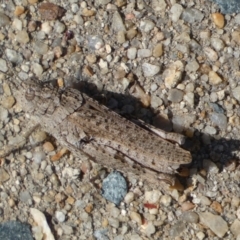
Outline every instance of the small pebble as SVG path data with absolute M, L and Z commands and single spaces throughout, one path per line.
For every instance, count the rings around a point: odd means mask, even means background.
M 154 226 L 152 221 L 148 221 L 147 223 L 142 226 L 142 232 L 149 237 L 156 232 L 156 230 L 155 226 Z
M 143 63 L 142 65 L 142 69 L 145 77 L 151 77 L 155 76 L 158 72 L 159 74 L 160 68 L 160 66 L 154 65 L 147 63 Z
M 16 203 L 15 202 L 11 197 L 8 201 L 9 208 L 10 207 L 12 208 L 16 206 Z
M 47 136 L 46 132 L 42 131 L 43 130 L 39 130 L 34 132 L 33 132 L 32 136 L 34 141 L 36 142 L 34 143 L 39 142 L 43 142 L 47 137 Z
M 205 133 L 210 135 L 214 135 L 218 132 L 217 131 L 214 127 L 210 126 L 206 126 L 204 130 Z
M 8 96 L 4 97 L 1 103 L 3 107 L 7 109 L 11 109 L 15 103 L 16 101 L 14 97 L 12 96 Z
M 196 235 L 196 237 L 199 239 L 197 240 L 201 240 L 205 239 L 205 234 L 202 232 L 198 232 Z
M 212 37 L 211 40 L 211 44 L 213 48 L 217 51 L 222 51 L 224 49 L 225 45 L 223 41 L 223 40 L 220 39 L 215 37 Z
M 201 204 L 207 206 L 211 204 L 211 202 L 208 197 L 204 196 L 201 196 L 200 199 Z
M 189 223 L 198 223 L 199 219 L 199 217 L 197 213 L 191 211 L 187 211 L 185 212 L 181 215 L 181 219 L 184 221 L 188 222 Z
M 185 228 L 186 230 L 186 226 L 185 223 L 181 222 L 183 221 L 178 221 L 176 224 L 172 225 L 170 229 L 169 234 L 171 237 L 173 239 L 178 236 L 180 236 L 180 235 L 184 230 Z
M 4 59 L 0 59 L 0 71 L 5 72 L 9 71 L 8 70 L 8 67 L 6 61 Z
M 151 98 L 151 105 L 154 109 L 162 105 L 163 103 L 162 99 L 159 97 L 155 95 L 152 95 Z
M 28 31 L 30 32 L 34 32 L 36 30 L 37 26 L 37 25 L 36 21 L 29 21 L 28 26 Z
M 30 39 L 28 34 L 27 31 L 23 30 L 19 31 L 18 31 L 16 35 L 16 41 L 22 44 L 24 44 L 28 43 Z
M 117 41 L 119 44 L 123 44 L 126 40 L 125 35 L 125 31 L 118 31 L 117 34 Z
M 194 105 L 194 93 L 192 92 L 187 92 L 184 96 L 183 98 L 185 102 L 186 101 L 188 105 L 190 105 L 192 108 Z
M 0 12 L 0 27 L 3 27 L 10 24 L 10 18 L 2 12 Z
M 212 214 L 213 213 L 207 212 L 200 212 L 199 214 L 200 222 L 211 229 L 219 238 L 223 238 L 226 233 L 228 230 L 228 226 L 226 222 L 221 216 Z
M 187 71 L 191 72 L 195 72 L 199 69 L 199 65 L 197 61 L 195 60 L 191 61 L 189 61 L 186 66 L 185 69 Z
M 145 197 L 144 195 L 145 202 L 152 203 L 157 203 L 159 200 L 161 196 L 161 192 L 157 190 L 152 190 L 154 191 L 149 191 L 145 192 Z
M 126 5 L 127 4 L 127 0 L 116 0 L 116 4 L 118 7 L 122 7 Z
M 23 25 L 21 20 L 17 18 L 16 17 L 13 21 L 12 26 L 19 31 L 22 31 L 22 25 Z
M 212 85 L 216 85 L 222 83 L 222 80 L 216 72 L 212 71 L 210 71 L 209 74 L 209 83 Z
M 213 13 L 212 16 L 213 21 L 217 27 L 221 29 L 222 28 L 223 28 L 225 24 L 224 17 L 221 13 Z
M 224 130 L 227 128 L 227 118 L 224 114 L 218 113 L 212 112 L 214 113 L 211 113 L 209 117 L 210 117 L 210 121 L 211 120 L 213 125 L 218 127 L 219 129 Z
M 236 212 L 236 214 L 239 220 L 240 220 L 240 208 L 238 208 Z
M 218 55 L 213 49 L 209 47 L 206 47 L 202 50 L 204 50 L 204 52 L 209 59 L 214 62 L 217 61 L 218 57 Z
M 152 55 L 152 51 L 148 49 L 139 49 L 137 53 L 137 57 L 140 58 L 146 58 L 151 56 Z
M 7 57 L 10 62 L 17 64 L 21 62 L 22 62 L 23 58 L 22 59 L 22 55 L 21 55 L 14 50 L 10 49 L 6 49 L 6 50 L 5 52 Z
M 7 171 L 2 168 L 0 168 L 0 182 L 2 183 L 7 181 L 11 178 L 10 177 Z
M 42 75 L 43 71 L 43 67 L 38 63 L 33 63 L 32 66 L 32 70 L 37 77 L 40 77 Z
M 235 219 L 233 223 L 231 224 L 230 229 L 231 231 L 234 235 L 236 238 L 239 234 L 240 236 L 240 220 L 239 219 Z
M 181 15 L 181 18 L 188 23 L 192 24 L 196 22 L 201 22 L 204 17 L 204 15 L 200 10 L 193 8 L 188 8 L 184 9 Z
M 32 199 L 31 195 L 30 195 L 29 191 L 22 191 L 21 193 L 20 191 L 19 197 L 20 201 L 24 202 L 25 203 L 26 203 Z
M 97 50 L 103 47 L 104 46 L 104 42 L 103 41 L 100 37 L 96 36 L 91 36 L 89 37 L 88 38 L 88 45 L 90 49 Z
M 160 202 L 160 203 L 167 207 L 171 205 L 172 201 L 172 200 L 171 196 L 167 195 L 163 195 L 162 197 L 161 195 Z
M 19 16 L 23 14 L 25 10 L 23 6 L 16 6 L 14 13 L 15 16 Z
M 87 61 L 92 64 L 95 63 L 96 63 L 97 58 L 96 55 L 92 54 L 90 54 L 86 56 Z
M 233 196 L 231 200 L 231 205 L 235 207 L 239 207 L 240 203 L 240 198 L 236 196 Z M 239 219 L 240 221 L 240 213 L 238 217 Z
M 210 207 L 218 213 L 221 214 L 223 210 L 221 204 L 219 202 L 215 201 L 214 200 L 210 206 Z
M 233 97 L 236 98 L 240 103 L 240 86 L 237 87 L 233 89 L 232 90 Z
M 156 46 L 154 46 L 153 50 L 152 55 L 157 58 L 157 57 L 161 57 L 163 54 L 163 45 L 161 43 L 157 43 L 159 44 L 156 44 Z
M 56 22 L 54 28 L 55 31 L 60 34 L 64 32 L 66 28 L 65 24 L 61 23 L 63 22 L 57 21 Z
M 122 31 L 126 31 L 126 29 L 121 16 L 118 11 L 115 11 L 112 18 L 112 29 L 116 32 Z
M 33 155 L 33 161 L 38 164 L 40 164 L 46 157 L 45 153 L 42 151 L 36 151 L 38 152 L 34 152 Z
M 82 8 L 81 15 L 85 17 L 90 17 L 95 15 L 96 13 L 96 11 L 91 9 L 84 8 L 83 10 Z
M 102 187 L 102 196 L 107 199 L 107 200 L 116 204 L 117 205 L 119 205 L 127 193 L 127 185 L 126 181 L 122 175 L 118 172 L 112 172 L 103 180 Z
M 169 92 L 168 96 L 168 100 L 174 103 L 178 103 L 182 101 L 183 97 L 183 93 L 184 94 L 181 90 L 175 89 L 170 89 Z
M 132 192 L 128 192 L 125 197 L 124 199 L 125 203 L 129 204 L 130 203 L 134 200 L 134 193 Z
M 196 205 L 191 202 L 187 201 L 185 202 L 183 202 L 181 206 L 182 207 L 182 211 L 187 211 L 193 209 L 195 206 Z
M 55 214 L 56 220 L 60 223 L 64 222 L 66 218 L 65 214 L 61 211 L 56 211 Z
M 155 23 L 153 21 L 149 20 L 142 20 L 140 23 L 140 30 L 146 33 L 150 32 L 155 26 Z
M 109 225 L 117 229 L 118 229 L 120 224 L 119 220 L 111 217 L 109 217 L 108 220 Z
M 142 219 L 140 214 L 136 212 L 132 211 L 131 210 L 130 215 L 131 220 L 132 220 L 136 222 L 140 225 L 142 225 Z
M 42 3 L 42 4 L 38 6 L 38 9 L 42 19 L 45 20 L 50 20 L 48 21 L 54 20 L 63 15 L 64 11 L 62 8 L 57 5 L 52 3 L 46 2 L 47 3 Z
M 137 50 L 136 48 L 129 48 L 127 51 L 127 57 L 132 60 L 136 58 Z
M 180 80 L 181 80 L 182 74 L 184 70 L 184 66 L 182 62 L 178 60 L 178 61 L 175 62 L 171 64 L 165 69 L 163 73 L 163 77 L 165 82 L 166 87 L 169 88 L 175 87 Z
M 43 23 L 42 23 L 41 27 L 41 31 L 42 31 L 47 34 L 50 34 L 52 31 L 52 27 L 48 21 Z M 34 30 L 34 26 L 33 24 L 33 28 Z
M 46 54 L 48 51 L 48 45 L 43 42 L 39 41 L 36 41 L 32 44 L 34 45 L 33 48 L 35 52 L 41 55 L 42 55 Z
M 50 152 L 54 150 L 54 147 L 51 142 L 46 142 L 43 144 L 43 148 L 45 152 Z
M 73 233 L 73 228 L 70 226 L 64 224 L 63 226 L 62 224 L 62 228 L 65 235 L 72 235 Z
M 131 29 L 126 32 L 126 37 L 128 40 L 132 40 L 137 34 L 138 33 L 136 29 Z

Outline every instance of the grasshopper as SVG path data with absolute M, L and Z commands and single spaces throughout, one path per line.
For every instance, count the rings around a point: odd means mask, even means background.
M 173 175 L 180 165 L 191 163 L 192 159 L 190 152 L 183 149 L 177 144 L 172 143 L 162 137 L 182 143 L 183 139 L 180 134 L 169 133 L 144 125 L 140 126 L 128 120 L 94 100 L 85 94 L 73 88 L 60 89 L 48 84 L 41 83 L 35 80 L 30 80 L 26 82 L 22 82 L 17 95 L 17 99 L 20 103 L 23 110 L 35 118 L 35 121 L 47 132 L 56 138 L 58 142 L 72 152 L 76 157 L 81 157 L 82 152 L 88 156 L 94 161 L 107 167 L 116 169 L 124 173 L 129 173 L 155 184 L 161 179 L 173 184 L 175 179 Z M 11 146 L 0 155 L 4 156 L 8 152 L 17 147 Z M 124 162 L 124 158 L 128 160 Z

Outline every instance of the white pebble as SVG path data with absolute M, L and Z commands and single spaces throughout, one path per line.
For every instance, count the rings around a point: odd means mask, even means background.
M 60 211 L 56 211 L 55 216 L 57 220 L 57 221 L 61 223 L 65 221 L 65 217 L 66 218 L 64 213 Z
M 13 21 L 12 26 L 16 29 L 20 31 L 22 30 L 22 21 L 17 18 L 16 17 Z
M 142 230 L 144 233 L 145 234 L 149 237 L 153 234 L 155 233 L 156 229 L 152 222 L 151 221 L 149 222 L 146 223 L 148 224 L 142 225 Z
M 41 27 L 41 31 L 42 31 L 47 34 L 49 34 L 52 30 L 52 26 L 50 26 L 49 22 L 44 22 Z
M 152 51 L 148 49 L 139 49 L 137 55 L 138 53 L 138 58 L 146 58 L 151 56 L 152 55 Z
M 42 75 L 43 71 L 43 69 L 41 65 L 37 63 L 33 63 L 32 68 L 33 71 L 36 76 L 39 77 Z
M 132 60 L 136 58 L 137 50 L 136 48 L 129 48 L 127 52 L 127 57 Z
M 130 213 L 130 218 L 134 221 L 138 223 L 140 225 L 142 225 L 142 219 L 140 214 L 136 212 L 132 211 Z
M 33 161 L 38 164 L 40 164 L 41 163 L 43 159 L 45 159 L 46 156 L 44 152 L 42 151 L 36 151 L 38 152 L 34 152 L 33 157 Z
M 238 208 L 236 212 L 237 217 L 240 221 L 240 208 Z
M 75 3 L 71 5 L 71 9 L 73 13 L 77 13 L 79 9 L 79 8 L 78 4 Z
M 142 65 L 142 69 L 145 77 L 151 77 L 156 75 L 160 70 L 160 66 L 154 65 L 147 63 L 143 63 Z
M 183 71 L 184 71 L 184 66 L 182 62 L 178 60 L 169 65 L 167 69 L 163 72 L 163 76 L 165 83 L 166 87 L 169 88 L 175 87 L 181 79 Z
M 102 68 L 103 69 L 108 67 L 108 65 L 107 61 L 105 61 L 102 59 L 100 59 L 99 64 L 100 68 Z
M 145 196 L 143 197 L 145 197 L 145 201 L 149 203 L 157 203 L 159 201 L 161 194 L 161 192 L 157 190 L 152 190 L 154 191 L 149 191 L 145 192 Z
M 160 199 L 160 203 L 167 207 L 170 206 L 171 202 L 172 202 L 172 198 L 168 195 L 163 195 Z
M 204 48 L 204 52 L 206 55 L 210 60 L 215 62 L 216 60 L 217 62 L 218 56 L 218 55 L 214 50 L 209 47 L 205 47 L 207 48 Z
M 129 204 L 130 203 L 134 200 L 134 193 L 132 192 L 128 192 L 125 197 L 124 199 L 125 203 Z
M 222 80 L 216 72 L 212 71 L 210 71 L 209 74 L 209 83 L 212 85 L 216 85 L 221 83 L 222 81 Z
M 174 4 L 171 8 L 170 12 L 171 12 L 172 15 L 171 16 L 173 22 L 177 22 L 178 21 L 180 16 L 181 16 L 183 9 L 183 7 L 179 4 Z

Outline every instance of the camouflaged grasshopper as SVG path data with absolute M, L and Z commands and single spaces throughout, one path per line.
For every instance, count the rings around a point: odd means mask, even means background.
M 160 178 L 172 184 L 174 183 L 174 176 L 172 176 L 180 165 L 190 163 L 192 159 L 190 152 L 183 149 L 177 144 L 172 144 L 169 140 L 182 144 L 184 137 L 175 133 L 167 133 L 161 130 L 145 125 L 142 127 L 124 118 L 86 95 L 75 89 L 67 88 L 63 90 L 34 80 L 30 80 L 20 85 L 17 99 L 21 105 L 23 110 L 35 118 L 35 121 L 47 132 L 56 138 L 58 142 L 72 152 L 76 157 L 81 157 L 82 152 L 89 156 L 92 160 L 109 168 L 113 168 L 125 173 L 132 174 L 154 184 L 158 184 Z M 3 152 L 2 156 L 16 147 L 17 146 L 11 146 Z M 163 137 L 168 139 L 167 141 Z

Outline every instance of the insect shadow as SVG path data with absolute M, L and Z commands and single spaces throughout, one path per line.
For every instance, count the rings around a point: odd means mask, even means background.
M 171 121 L 172 113 L 170 112 L 168 121 L 160 115 L 162 114 L 152 109 L 143 107 L 140 100 L 127 93 L 125 94 L 118 93 L 105 90 L 99 91 L 97 87 L 86 79 L 81 77 L 80 80 L 73 80 L 70 86 L 78 89 L 94 99 L 98 101 L 117 113 L 130 120 L 140 120 L 146 123 L 162 129 L 166 131 L 170 131 L 173 129 L 183 129 L 183 133 L 188 131 L 191 126 L 188 128 L 181 126 L 174 126 L 174 123 Z M 191 152 L 193 160 L 189 167 L 200 170 L 204 168 L 204 161 L 209 160 L 216 164 L 221 171 L 230 164 L 235 164 L 237 168 L 239 164 L 240 146 L 240 140 L 238 139 L 219 137 L 219 135 L 209 135 L 194 128 L 194 135 L 190 138 L 186 137 L 186 141 L 182 147 Z M 219 134 L 222 129 L 218 126 L 214 126 Z

